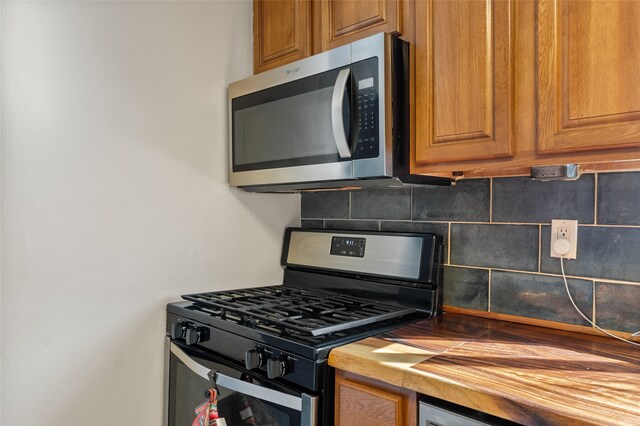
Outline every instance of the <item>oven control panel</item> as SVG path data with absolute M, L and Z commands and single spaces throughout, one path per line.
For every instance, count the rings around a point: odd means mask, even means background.
M 315 361 L 287 352 L 273 348 L 269 345 L 260 343 L 245 336 L 241 336 L 219 329 L 212 327 L 190 318 L 168 313 L 166 330 L 171 339 L 209 352 L 215 355 L 222 355 L 237 362 L 238 367 L 272 379 L 281 378 L 287 382 L 296 384 L 312 390 L 318 390 L 320 385 L 316 371 L 317 366 Z M 195 337 L 200 331 L 200 340 L 194 343 L 187 341 L 188 330 L 196 330 L 191 332 Z M 190 314 L 198 315 L 194 311 Z
M 190 322 L 181 321 L 171 324 L 171 331 L 170 329 L 171 338 L 175 340 L 180 339 L 184 339 L 187 345 L 193 345 L 205 342 L 209 340 L 209 329 L 205 327 L 199 327 Z
M 334 236 L 331 241 L 331 245 L 330 254 L 333 255 L 353 257 L 364 257 L 366 242 L 365 238 Z

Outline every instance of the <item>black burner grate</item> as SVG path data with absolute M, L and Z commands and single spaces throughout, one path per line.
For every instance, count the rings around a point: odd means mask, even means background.
M 206 307 L 209 312 L 222 318 L 251 327 L 274 328 L 282 334 L 292 333 L 314 336 L 322 336 L 337 332 L 408 315 L 414 313 L 415 309 L 353 296 L 315 292 L 280 286 L 266 287 L 182 295 L 184 299 L 194 302 L 200 306 Z

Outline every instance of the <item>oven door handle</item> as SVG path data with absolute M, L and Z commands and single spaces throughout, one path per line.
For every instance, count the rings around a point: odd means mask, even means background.
M 312 396 L 302 393 L 300 398 L 271 389 L 233 378 L 212 370 L 209 374 L 212 381 L 216 386 L 221 386 L 227 389 L 234 391 L 282 406 L 288 407 L 301 413 L 301 426 L 316 426 L 318 421 L 317 417 L 318 397 Z
M 195 361 L 174 343 L 170 343 L 170 352 L 175 355 L 178 359 L 194 373 L 206 380 L 210 380 L 209 373 L 212 370 Z
M 344 94 L 350 73 L 350 68 L 340 69 L 332 94 L 331 112 L 332 128 L 335 142 L 340 158 L 351 158 L 351 152 L 344 129 L 344 124 L 342 112 L 342 107 L 344 98 Z
M 302 413 L 302 425 L 316 426 L 318 398 L 303 393 L 298 397 L 260 386 L 230 377 L 208 368 L 195 361 L 174 343 L 170 343 L 170 352 L 174 355 L 186 366 L 194 373 L 206 380 L 212 381 L 216 386 L 220 386 L 228 389 L 234 391 L 296 410 Z
M 211 371 L 211 380 L 218 386 L 237 392 L 293 409 L 297 411 L 302 411 L 302 398 L 284 393 L 231 377 L 225 375 L 216 371 Z

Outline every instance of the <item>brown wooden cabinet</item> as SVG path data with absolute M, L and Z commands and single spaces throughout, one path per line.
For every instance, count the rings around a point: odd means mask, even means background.
M 513 10 L 511 1 L 497 0 L 462 0 L 458 1 L 421 1 L 416 3 L 416 39 L 415 43 L 416 103 L 416 161 L 421 164 L 496 158 L 513 156 L 514 144 L 512 131 L 513 115 L 513 87 L 511 38 L 513 22 Z
M 402 426 L 415 425 L 417 418 L 417 397 L 415 393 L 389 384 L 350 373 L 338 370 L 336 374 L 335 393 L 335 422 L 336 426 L 366 425 L 371 426 Z
M 310 0 L 255 0 L 253 4 L 254 10 L 254 74 L 298 60 L 311 55 L 311 5 Z
M 411 15 L 413 0 L 253 0 L 254 24 L 254 73 L 258 73 L 269 69 L 287 64 L 319 52 L 328 50 L 380 32 L 401 33 L 403 19 Z
M 527 174 L 531 166 L 570 163 L 579 163 L 585 171 L 640 168 L 640 24 L 640 2 L 607 0 L 542 0 L 536 1 L 494 0 L 254 0 L 254 71 L 258 72 L 282 65 L 381 31 L 399 33 L 412 45 L 412 96 L 411 101 L 412 173 L 446 175 L 454 173 L 467 177 Z
M 528 174 L 531 166 L 572 163 L 581 164 L 583 171 L 625 169 L 637 169 L 640 165 L 640 28 L 640 3 L 594 0 L 576 2 L 565 0 L 540 0 L 536 2 L 493 0 L 472 6 L 459 2 L 429 1 L 416 3 L 415 139 L 412 172 L 427 174 L 447 174 L 458 171 L 466 177 Z M 470 47 L 434 35 L 446 29 L 439 22 L 454 23 Z M 500 130 L 508 121 L 510 131 Z M 443 48 L 448 46 L 455 52 L 451 55 Z
M 591 1 L 543 0 L 538 2 L 537 17 L 538 113 L 537 120 L 539 153 L 561 153 L 627 147 L 640 147 L 640 1 Z
M 402 33 L 401 25 L 402 21 L 401 9 L 402 5 L 402 0 L 320 0 L 320 20 L 316 22 L 320 29 L 320 49 L 324 51 L 380 32 L 395 33 Z

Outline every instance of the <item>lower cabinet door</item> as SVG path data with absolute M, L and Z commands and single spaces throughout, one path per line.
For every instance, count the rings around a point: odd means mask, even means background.
M 415 400 L 409 396 L 405 395 L 402 389 L 379 382 L 379 383 L 347 373 L 337 372 L 335 387 L 336 392 L 335 397 L 335 425 L 340 426 L 365 425 L 370 426 L 397 426 L 415 424 L 415 418 L 412 414 L 415 408 Z

